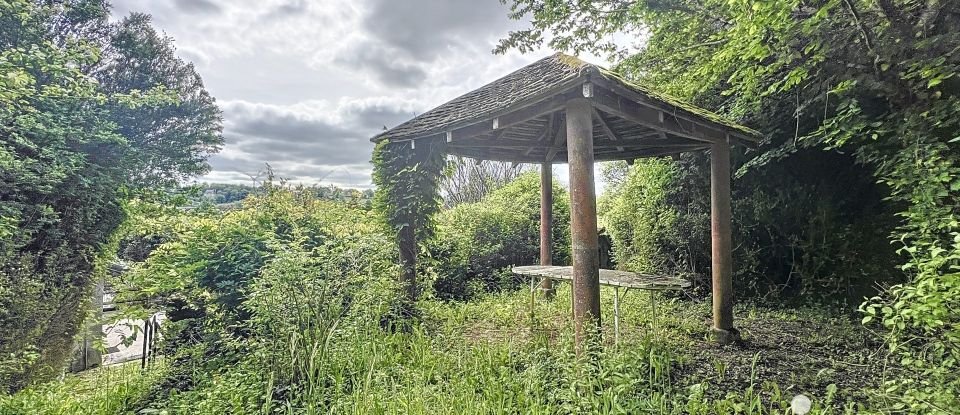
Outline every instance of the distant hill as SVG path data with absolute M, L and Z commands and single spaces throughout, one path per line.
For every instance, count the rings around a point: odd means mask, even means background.
M 263 188 L 249 185 L 216 183 L 200 183 L 191 187 L 195 190 L 187 197 L 194 205 L 208 203 L 220 206 L 236 205 L 249 195 L 259 193 Z M 373 196 L 373 190 L 369 189 L 365 190 L 342 188 L 332 185 L 316 185 L 308 187 L 304 186 L 296 190 L 309 194 L 318 199 L 356 203 L 363 206 L 369 206 Z

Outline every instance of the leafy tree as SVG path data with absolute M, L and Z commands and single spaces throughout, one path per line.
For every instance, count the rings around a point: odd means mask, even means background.
M 100 72 L 97 80 L 98 68 L 109 67 L 116 56 L 133 56 L 120 47 L 110 48 L 110 43 L 131 30 L 126 23 L 116 26 L 109 23 L 109 7 L 104 1 L 41 1 L 15 0 L 0 2 L 0 384 L 13 391 L 32 381 L 57 373 L 72 349 L 72 339 L 85 316 L 99 256 L 124 217 L 123 200 L 128 191 L 205 170 L 204 158 L 219 145 L 219 112 L 210 100 L 202 116 L 196 110 L 159 115 L 152 128 L 135 129 L 127 125 L 141 122 L 128 114 L 146 114 L 178 107 L 188 93 L 206 96 L 187 87 L 178 88 L 172 81 L 184 72 L 138 84 L 122 84 Z M 164 117 L 177 117 L 180 122 L 195 122 L 198 130 L 215 133 L 194 137 L 198 145 L 167 152 L 170 156 L 158 165 L 141 162 L 158 158 L 145 154 L 163 153 L 161 145 L 152 145 L 150 137 L 157 137 L 173 126 Z M 171 54 L 154 56 L 156 66 L 184 66 Z
M 221 144 L 222 118 L 214 99 L 204 88 L 202 80 L 193 65 L 177 58 L 171 38 L 159 35 L 150 24 L 150 15 L 134 13 L 113 26 L 109 43 L 104 46 L 105 55 L 102 66 L 92 73 L 106 93 L 128 93 L 132 91 L 144 91 L 159 87 L 163 91 L 176 97 L 176 101 L 170 105 L 142 106 L 127 108 L 117 107 L 110 112 L 112 121 L 118 126 L 118 133 L 129 139 L 131 147 L 137 149 L 124 161 L 132 183 L 138 186 L 150 187 L 175 185 L 190 177 L 204 173 L 209 169 L 205 162 L 207 155 L 218 150 Z
M 894 286 L 867 304 L 868 320 L 879 319 L 889 331 L 890 352 L 911 369 L 910 375 L 885 385 L 895 408 L 918 412 L 947 411 L 960 405 L 954 392 L 960 387 L 960 316 L 955 312 L 960 306 L 960 224 L 960 153 L 957 142 L 960 105 L 960 81 L 956 76 L 960 59 L 960 5 L 957 1 L 833 0 L 818 1 L 674 0 L 564 1 L 512 0 L 513 17 L 531 16 L 531 28 L 512 33 L 498 46 L 500 51 L 513 47 L 526 49 L 543 44 L 548 34 L 553 48 L 605 52 L 621 59 L 620 69 L 669 92 L 739 118 L 770 133 L 770 145 L 751 164 L 759 166 L 790 154 L 799 145 L 853 153 L 889 191 L 888 203 L 897 206 L 902 221 L 891 238 L 909 258 L 904 266 L 910 282 Z M 627 34 L 647 34 L 648 40 L 636 54 L 615 41 Z

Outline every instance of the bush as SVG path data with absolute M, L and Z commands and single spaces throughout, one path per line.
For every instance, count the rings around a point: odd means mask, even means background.
M 439 214 L 437 235 L 428 248 L 433 258 L 438 259 L 434 265 L 437 276 L 433 286 L 437 296 L 442 299 L 453 300 L 466 300 L 481 292 L 491 292 L 518 287 L 518 283 L 509 272 L 508 267 L 515 265 L 539 264 L 540 188 L 539 172 L 528 172 L 502 188 L 495 191 L 479 203 L 465 203 Z M 553 214 L 553 263 L 558 265 L 568 263 L 570 258 L 569 199 L 565 190 L 555 182 L 553 192 L 554 197 Z
M 317 200 L 310 191 L 280 189 L 269 185 L 262 195 L 248 197 L 240 209 L 225 212 L 199 211 L 173 215 L 161 211 L 156 219 L 141 218 L 130 235 L 167 235 L 167 240 L 152 251 L 144 263 L 135 265 L 127 283 L 150 296 L 135 298 L 166 307 L 170 318 L 166 335 L 174 361 L 162 395 L 151 397 L 151 406 L 177 409 L 202 408 L 211 413 L 254 412 L 276 400 L 299 402 L 320 397 L 328 370 L 328 355 L 337 342 L 371 331 L 379 331 L 379 325 L 396 307 L 399 298 L 394 279 L 397 272 L 396 247 L 372 212 L 339 202 Z M 184 309 L 200 310 L 190 314 Z
M 125 196 L 172 184 L 209 169 L 204 159 L 222 143 L 220 113 L 192 66 L 177 58 L 170 39 L 157 34 L 144 14 L 113 22 L 107 1 L 41 1 L 15 0 L 0 2 L 0 112 L 0 356 L 0 391 L 14 391 L 59 373 L 70 356 L 81 325 L 94 308 L 91 301 L 105 251 L 112 251 L 112 237 L 125 218 L 123 207 Z
M 660 254 L 664 247 L 682 245 L 684 234 L 676 227 L 681 219 L 680 212 L 672 208 L 669 202 L 676 190 L 673 186 L 679 179 L 678 164 L 662 159 L 653 159 L 639 162 L 627 174 L 622 185 L 611 187 L 601 200 L 600 209 L 603 214 L 603 224 L 614 242 L 614 258 L 620 267 L 640 272 L 651 273 L 678 268 L 678 256 Z
M 897 222 L 892 208 L 883 203 L 886 194 L 883 187 L 876 184 L 867 170 L 845 155 L 817 150 L 800 150 L 775 163 L 744 169 L 733 180 L 733 206 L 734 284 L 738 295 L 768 298 L 802 298 L 813 295 L 820 301 L 856 301 L 876 292 L 875 284 L 898 280 L 896 254 L 886 238 Z M 625 164 L 609 168 L 622 170 L 606 172 L 612 182 L 600 204 L 601 220 L 613 239 L 614 255 L 620 267 L 633 271 L 686 275 L 692 277 L 701 292 L 708 293 L 710 285 L 710 201 L 709 154 L 685 154 L 678 162 L 665 158 L 641 160 L 625 171 Z

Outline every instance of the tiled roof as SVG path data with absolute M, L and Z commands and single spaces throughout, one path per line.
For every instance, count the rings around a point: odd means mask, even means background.
M 424 137 L 483 120 L 493 114 L 507 110 L 524 102 L 565 87 L 573 87 L 582 78 L 599 75 L 612 82 L 670 108 L 688 113 L 693 117 L 729 128 L 749 137 L 760 137 L 758 132 L 726 120 L 715 113 L 684 103 L 678 99 L 656 92 L 651 88 L 629 81 L 606 69 L 565 54 L 557 53 L 533 63 L 477 89 L 467 93 L 373 137 L 374 142 L 388 137 L 392 140 Z

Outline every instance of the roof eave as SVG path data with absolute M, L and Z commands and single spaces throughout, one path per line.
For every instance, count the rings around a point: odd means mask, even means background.
M 472 118 L 450 124 L 439 126 L 418 134 L 401 135 L 390 137 L 390 130 L 384 131 L 370 138 L 370 142 L 377 143 L 385 139 L 404 141 L 440 135 L 459 129 L 506 115 L 520 110 L 529 105 L 560 95 L 578 88 L 592 77 L 594 71 L 587 70 L 545 91 L 530 97 L 498 111 L 494 111 L 478 115 Z

